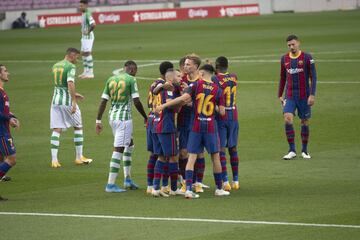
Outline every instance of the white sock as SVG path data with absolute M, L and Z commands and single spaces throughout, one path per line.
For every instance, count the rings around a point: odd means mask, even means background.
M 123 156 L 122 161 L 123 159 L 124 178 L 130 178 L 131 176 L 131 171 L 132 155 L 131 157 L 134 147 L 134 145 L 127 147 L 125 147 Z
M 76 152 L 76 159 L 81 159 L 81 158 L 83 155 L 83 130 L 75 130 L 74 133 L 74 140 Z
M 115 150 L 112 155 L 112 157 L 110 163 L 110 168 L 108 180 L 108 184 L 115 184 L 116 178 L 117 178 L 120 167 L 120 161 L 122 157 L 123 154 L 119 152 L 115 152 Z
M 59 137 L 60 139 L 60 133 L 59 133 L 55 131 L 53 131 L 51 137 L 51 151 L 52 161 L 57 161 L 58 159 L 58 150 L 60 142 Z

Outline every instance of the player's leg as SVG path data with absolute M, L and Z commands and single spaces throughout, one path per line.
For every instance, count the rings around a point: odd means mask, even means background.
M 220 142 L 220 154 L 219 152 L 220 157 L 220 161 L 222 169 L 222 176 L 223 186 L 224 190 L 229 191 L 232 189 L 228 180 L 227 167 L 226 155 L 225 150 L 227 145 L 227 141 L 228 129 L 225 122 L 220 120 L 218 123 L 218 130 Z
M 197 198 L 200 196 L 199 195 L 192 192 L 193 179 L 194 171 L 194 167 L 197 157 L 199 153 L 203 152 L 204 147 L 203 142 L 203 134 L 201 133 L 194 132 L 190 131 L 188 139 L 187 148 L 189 154 L 188 161 L 186 165 L 185 173 L 186 187 L 185 197 L 188 198 Z
M 13 141 L 11 137 L 2 136 L 1 138 L 0 136 L 0 154 L 5 157 L 5 160 L 0 163 L 0 179 L 5 176 L 8 171 L 14 166 L 16 165 L 16 150 L 14 146 Z
M 198 154 L 194 168 L 194 175 L 196 174 L 195 178 L 193 178 L 193 180 L 195 183 L 195 192 L 197 193 L 204 192 L 202 183 L 205 170 L 205 161 L 204 152 Z
M 179 131 L 179 170 L 182 180 L 181 178 L 181 182 L 182 186 L 181 189 L 184 193 L 186 191 L 185 174 L 185 170 L 188 159 L 187 144 L 188 140 L 189 132 L 186 128 L 180 128 Z
M 238 138 L 239 126 L 237 121 L 232 121 L 229 123 L 230 129 L 228 139 L 228 147 L 230 158 L 230 163 L 232 171 L 233 180 L 231 184 L 231 188 L 236 190 L 240 188 L 238 176 L 239 175 L 238 173 L 239 159 L 237 151 L 237 146 Z
M 284 112 L 285 132 L 286 136 L 289 146 L 289 150 L 287 154 L 283 157 L 284 160 L 288 160 L 292 159 L 296 157 L 295 142 L 295 133 L 293 125 L 294 113 L 296 108 L 295 101 L 293 100 L 286 100 L 286 101 L 283 112 Z
M 153 144 L 153 140 L 152 134 L 153 134 L 149 128 L 146 129 L 147 137 L 147 150 L 148 150 L 150 154 L 147 164 L 147 188 L 146 192 L 147 194 L 151 194 L 153 188 L 154 170 L 154 169 L 158 156 L 152 152 L 154 152 Z
M 113 142 L 114 149 L 111 157 L 110 164 L 110 168 L 108 177 L 108 181 L 105 190 L 107 192 L 124 192 L 125 190 L 120 188 L 116 183 L 115 183 L 119 173 L 121 161 L 123 157 L 124 147 L 130 144 L 130 138 L 127 143 L 125 137 L 125 135 L 124 130 L 125 132 L 125 125 L 124 121 L 120 121 L 118 120 L 116 121 L 110 121 L 109 123 L 112 129 L 112 130 L 114 137 L 114 144 Z
M 152 194 L 154 197 L 158 197 L 162 196 L 164 197 L 168 197 L 170 196 L 166 193 L 162 191 L 160 191 L 160 181 L 164 174 L 164 166 L 167 162 L 167 160 L 163 153 L 161 153 L 158 155 L 158 159 L 156 162 L 154 172 L 154 178 Z
M 93 43 L 94 39 L 83 39 L 81 40 L 82 44 L 82 53 L 83 59 L 84 73 L 78 77 L 82 78 L 94 78 L 93 69 L 94 64 L 93 63 L 92 51 Z
M 130 189 L 134 190 L 139 188 L 137 184 L 131 179 L 131 173 L 132 157 L 132 153 L 134 149 L 134 145 L 132 136 L 133 128 L 133 124 L 132 120 L 126 120 L 128 121 L 124 121 L 125 125 L 125 137 L 126 139 L 130 139 L 130 141 L 129 145 L 126 145 L 124 150 L 123 159 L 124 179 L 124 187 Z
M 61 129 L 57 128 L 54 128 L 51 135 L 51 152 L 52 162 L 51 166 L 54 168 L 58 168 L 61 167 L 61 166 L 58 159 L 58 153 L 60 142 Z
M 163 167 L 162 184 L 161 191 L 167 194 L 170 192 L 169 181 L 169 159 L 168 157 L 164 157 L 166 158 L 165 165 L 164 163 Z
M 223 187 L 222 174 L 222 169 L 220 161 L 220 157 L 219 153 L 220 147 L 220 143 L 218 135 L 218 131 L 214 133 L 207 133 L 204 139 L 204 146 L 209 154 L 210 152 L 213 165 L 213 174 L 215 182 L 216 187 L 215 194 L 217 196 L 225 196 L 230 194 L 229 192 L 224 190 L 222 187 Z
M 74 141 L 76 157 L 74 162 L 78 165 L 87 164 L 91 163 L 93 159 L 86 158 L 83 153 L 83 144 L 84 138 L 83 133 L 81 112 L 78 106 L 76 107 L 76 111 L 74 114 L 68 113 L 69 116 L 68 116 L 71 120 L 71 124 L 74 128 Z
M 62 129 L 67 129 L 70 125 L 70 123 L 67 123 L 67 117 L 66 119 L 67 114 L 64 109 L 64 108 L 61 107 L 56 105 L 52 105 L 50 111 L 50 127 L 52 130 L 51 139 L 50 137 L 51 151 L 51 156 L 52 160 L 51 163 L 51 167 L 56 168 L 62 167 L 61 166 L 58 157 L 58 153 L 60 142 L 60 137 Z
M 301 129 L 302 149 L 302 154 L 301 154 L 304 159 L 310 159 L 311 157 L 309 153 L 308 154 L 308 149 L 309 131 L 309 120 L 311 116 L 311 108 L 307 103 L 307 99 L 305 99 L 299 101 L 298 112 L 299 117 L 301 120 Z
M 4 176 L 0 178 L 0 182 L 3 181 L 3 182 L 10 181 L 11 181 L 11 177 L 10 177 L 6 175 L 4 175 Z M 4 156 L 2 155 L 0 155 L 0 164 L 4 162 Z

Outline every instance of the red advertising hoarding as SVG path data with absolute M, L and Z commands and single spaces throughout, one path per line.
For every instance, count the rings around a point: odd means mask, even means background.
M 185 20 L 191 19 L 233 17 L 251 15 L 260 15 L 259 4 L 248 4 L 246 5 L 216 6 L 206 7 L 184 8 L 163 9 L 157 10 L 124 11 L 104 12 L 96 12 L 92 14 L 97 24 L 116 24 L 135 23 L 155 21 Z M 81 22 L 81 13 L 75 13 L 72 14 L 39 15 L 38 20 L 41 27 L 67 26 L 70 25 L 79 25 Z

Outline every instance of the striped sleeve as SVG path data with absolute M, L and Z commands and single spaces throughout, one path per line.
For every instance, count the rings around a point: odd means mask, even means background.
M 75 66 L 72 66 L 69 70 L 68 74 L 67 75 L 67 82 L 71 81 L 74 82 L 75 82 L 75 78 L 76 72 Z
M 281 59 L 280 78 L 279 84 L 278 95 L 279 98 L 282 97 L 286 82 L 286 72 L 284 60 L 285 61 L 284 55 Z
M 316 92 L 317 76 L 315 64 L 314 60 L 310 54 L 308 54 L 308 64 L 307 64 L 310 75 L 309 74 L 311 81 L 311 89 L 310 94 L 315 96 Z
M 109 81 L 110 80 L 108 80 L 105 85 L 101 98 L 107 100 L 111 99 L 110 98 L 110 94 L 109 83 L 108 85 Z
M 132 98 L 139 98 L 139 95 L 137 83 L 135 78 L 132 78 L 131 85 L 131 94 Z

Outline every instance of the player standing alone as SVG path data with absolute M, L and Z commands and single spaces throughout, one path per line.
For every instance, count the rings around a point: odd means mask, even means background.
M 295 133 L 293 125 L 293 120 L 296 109 L 298 115 L 301 120 L 302 157 L 305 159 L 310 159 L 311 157 L 308 152 L 307 148 L 309 135 L 309 120 L 311 116 L 311 106 L 313 106 L 315 101 L 315 97 L 317 77 L 314 61 L 311 55 L 300 50 L 300 42 L 297 36 L 291 35 L 286 38 L 287 45 L 290 52 L 281 57 L 281 69 L 278 96 L 283 105 L 283 109 L 285 125 L 285 131 L 289 147 L 289 152 L 282 158 L 285 160 L 289 160 L 296 157 L 295 140 Z M 283 95 L 284 89 L 286 89 L 284 98 Z M 311 79 L 311 84 L 309 83 L 309 79 Z
M 9 126 L 14 128 L 18 128 L 20 124 L 17 118 L 10 112 L 9 105 L 9 99 L 4 89 L 4 83 L 9 81 L 9 73 L 4 65 L 0 64 L 0 142 L 1 140 L 0 147 L 0 157 L 5 160 L 0 163 L 0 180 L 16 163 L 16 152 L 15 147 L 13 143 L 13 139 L 10 132 Z M 7 199 L 0 197 L 0 201 Z
M 82 57 L 84 69 L 83 73 L 78 77 L 83 78 L 94 78 L 93 67 L 93 63 L 92 50 L 94 39 L 94 33 L 93 31 L 95 27 L 95 21 L 92 16 L 91 13 L 88 8 L 88 4 L 89 0 L 80 0 L 80 4 L 79 8 L 82 13 L 81 28 L 82 34 L 81 43 L 81 47 Z
M 78 49 L 68 47 L 64 60 L 57 63 L 52 67 L 54 86 L 55 84 L 50 113 L 50 127 L 53 131 L 51 137 L 51 144 L 52 168 L 59 168 L 61 166 L 58 160 L 58 150 L 60 143 L 60 135 L 62 131 L 68 129 L 66 128 L 74 127 L 74 139 L 76 154 L 75 164 L 79 165 L 91 163 L 93 159 L 88 159 L 83 156 L 83 133 L 81 112 L 77 104 L 77 99 L 83 99 L 83 96 L 75 91 L 75 78 L 76 70 L 75 65 L 80 53 Z
M 114 137 L 114 148 L 110 163 L 110 170 L 107 184 L 105 190 L 107 192 L 117 192 L 115 193 L 126 191 L 115 184 L 116 179 L 120 168 L 120 161 L 125 158 L 124 150 L 128 147 L 133 145 L 132 138 L 133 127 L 131 109 L 131 97 L 138 112 L 143 116 L 145 123 L 147 120 L 147 116 L 143 108 L 143 106 L 140 100 L 135 76 L 137 72 L 137 64 L 133 61 L 127 61 L 124 66 L 125 73 L 121 73 L 120 75 L 110 77 L 107 81 L 102 95 L 97 117 L 96 122 L 96 133 L 99 135 L 103 128 L 101 121 L 102 116 L 106 108 L 107 101 L 111 100 L 111 108 L 109 112 L 109 123 L 112 129 Z M 131 179 L 130 168 L 127 168 L 128 172 L 123 175 L 125 175 L 124 184 L 124 188 L 137 189 L 138 187 Z M 128 164 L 131 164 L 131 160 L 130 160 Z

